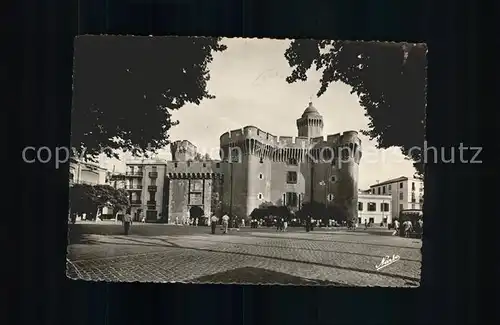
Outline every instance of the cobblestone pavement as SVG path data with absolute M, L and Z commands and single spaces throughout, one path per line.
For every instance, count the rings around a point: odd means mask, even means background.
M 67 275 L 71 278 L 111 281 L 182 282 L 189 282 L 208 275 L 246 267 L 259 268 L 289 274 L 300 278 L 329 281 L 344 285 L 412 287 L 418 286 L 420 277 L 421 257 L 420 249 L 422 241 L 390 236 L 378 236 L 361 233 L 340 232 L 330 233 L 289 233 L 255 232 L 248 231 L 244 233 L 221 235 L 199 234 L 176 236 L 130 236 L 85 234 L 79 244 L 73 244 L 68 247 L 68 258 Z M 381 262 L 383 257 L 394 254 L 401 256 L 398 261 L 378 271 L 374 267 Z

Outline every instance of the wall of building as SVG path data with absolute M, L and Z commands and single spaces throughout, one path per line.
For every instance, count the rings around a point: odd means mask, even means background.
M 168 182 L 169 190 L 169 194 L 168 201 L 169 199 L 168 212 L 168 223 L 182 222 L 188 215 L 188 193 L 189 183 L 188 179 L 170 179 Z
M 81 162 L 73 161 L 75 162 L 70 162 L 69 170 L 71 183 L 77 183 L 95 185 L 103 185 L 107 183 L 107 169 L 103 168 L 96 164 L 91 163 Z
M 386 219 L 387 223 L 392 223 L 392 215 L 391 206 L 392 196 L 390 195 L 358 194 L 358 223 L 361 224 L 372 221 L 376 225 L 378 225 Z M 375 203 L 375 211 L 368 211 L 368 203 Z M 386 203 L 388 204 L 389 211 L 383 211 L 381 204 Z
M 403 177 L 399 177 L 399 178 L 370 186 L 372 194 L 384 194 L 391 195 L 392 199 L 392 218 L 397 218 L 401 210 L 412 209 L 422 209 L 422 205 L 420 202 L 420 198 L 424 193 L 423 181 L 419 179 Z M 415 192 L 415 202 L 412 202 L 412 192 Z M 412 190 L 412 183 L 415 183 L 415 191 Z

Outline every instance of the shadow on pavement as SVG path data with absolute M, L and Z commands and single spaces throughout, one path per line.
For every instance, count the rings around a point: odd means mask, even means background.
M 188 281 L 192 283 L 215 284 L 219 283 L 228 284 L 275 284 L 302 285 L 339 286 L 348 287 L 348 286 L 340 283 L 323 280 L 308 279 L 294 276 L 284 273 L 259 268 L 249 267 L 244 267 L 204 276 Z
M 420 250 L 420 248 L 418 247 L 412 247 L 396 245 L 385 244 L 369 243 L 364 243 L 349 241 L 345 241 L 333 239 L 324 239 L 310 238 L 288 237 L 266 236 L 260 235 L 256 235 L 258 236 L 250 236 L 253 237 L 258 238 L 279 239 L 290 239 L 306 241 L 330 242 L 334 242 L 352 244 L 363 245 L 376 246 L 385 247 L 398 248 L 415 249 Z
M 336 269 L 343 270 L 352 271 L 370 274 L 379 275 L 415 282 L 419 283 L 421 279 L 403 275 L 371 270 L 344 266 L 334 265 L 317 262 L 306 261 L 297 259 L 285 258 L 241 252 L 236 252 L 217 250 L 218 249 L 201 248 L 183 247 L 175 244 L 167 240 L 162 240 L 170 245 L 163 246 L 165 248 L 180 249 L 204 252 L 208 252 L 226 254 L 233 254 L 243 256 L 262 258 L 270 259 L 280 261 L 305 264 Z M 94 242 L 94 244 L 103 244 L 123 246 L 151 246 L 162 247 L 162 246 L 155 244 L 141 242 L 136 240 L 137 243 L 104 243 Z M 149 254 L 160 254 L 163 252 L 152 252 Z M 122 256 L 113 256 L 116 257 L 126 257 L 127 255 Z M 79 260 L 76 262 L 83 262 L 86 260 Z

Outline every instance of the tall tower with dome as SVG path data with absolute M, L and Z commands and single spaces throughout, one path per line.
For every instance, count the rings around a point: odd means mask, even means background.
M 296 123 L 298 130 L 298 137 L 306 137 L 310 138 L 319 137 L 323 135 L 323 127 L 324 125 L 322 116 L 313 105 L 310 101 L 308 107 L 304 111 L 301 117 L 297 119 Z

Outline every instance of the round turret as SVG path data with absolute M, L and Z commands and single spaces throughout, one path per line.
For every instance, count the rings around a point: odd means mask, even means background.
M 297 120 L 298 136 L 303 137 L 314 138 L 323 136 L 323 118 L 316 108 L 313 105 L 311 101 L 308 106 L 304 111 L 301 117 Z
M 302 115 L 302 117 L 313 116 L 317 117 L 321 117 L 321 115 L 313 105 L 312 101 L 311 103 L 310 101 L 309 104 L 304 111 Z

